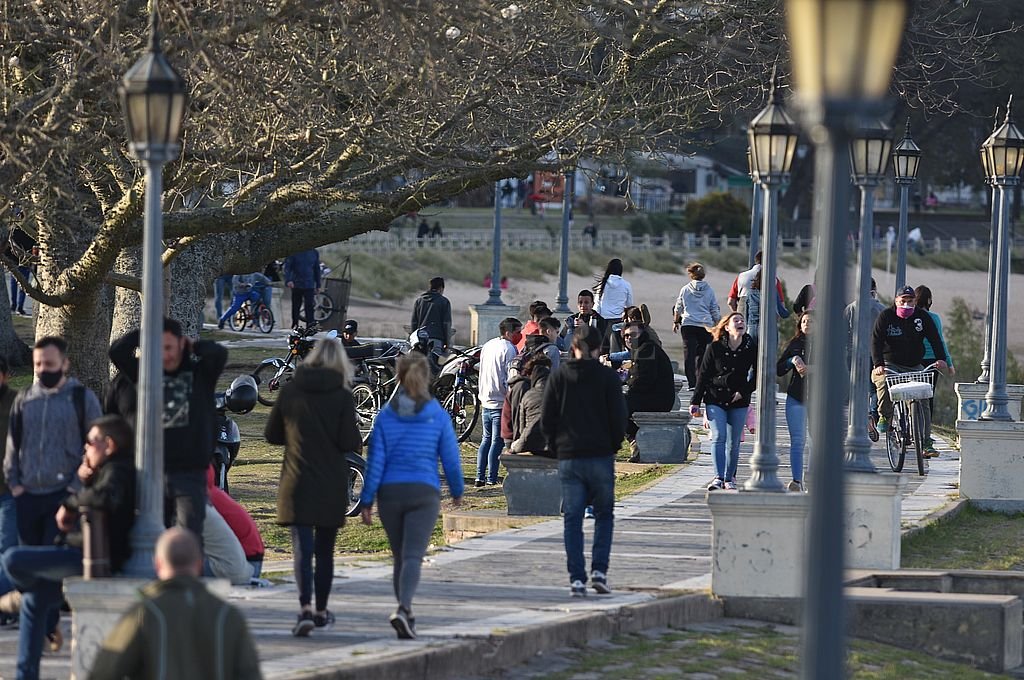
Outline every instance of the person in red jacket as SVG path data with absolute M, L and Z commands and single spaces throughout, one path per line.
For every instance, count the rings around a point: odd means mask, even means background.
M 227 523 L 239 541 L 245 553 L 246 559 L 253 567 L 253 579 L 259 579 L 265 550 L 265 546 L 256 524 L 245 508 L 224 491 L 214 484 L 214 471 L 211 465 L 207 474 L 207 491 L 210 502 Z

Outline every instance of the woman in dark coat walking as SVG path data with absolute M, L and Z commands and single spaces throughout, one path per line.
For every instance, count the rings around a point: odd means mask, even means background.
M 267 422 L 265 436 L 268 443 L 285 445 L 278 493 L 277 524 L 290 527 L 294 554 L 294 569 L 301 609 L 292 634 L 305 637 L 315 628 L 328 625 L 334 618 L 326 607 L 332 583 L 334 547 L 338 529 L 344 525 L 349 498 L 343 490 L 348 488 L 349 470 L 345 454 L 350 451 L 361 452 L 361 439 L 352 395 L 350 391 L 352 368 L 340 341 L 323 338 L 296 370 L 294 379 L 284 386 Z M 314 589 L 316 609 L 314 613 L 311 602 Z

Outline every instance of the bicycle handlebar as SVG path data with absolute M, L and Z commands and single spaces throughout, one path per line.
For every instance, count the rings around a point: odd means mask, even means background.
M 894 370 L 886 366 L 883 367 L 886 375 L 899 375 L 906 372 L 927 372 L 932 371 L 937 372 L 941 370 L 938 366 L 938 360 L 920 370 L 908 371 L 903 372 Z

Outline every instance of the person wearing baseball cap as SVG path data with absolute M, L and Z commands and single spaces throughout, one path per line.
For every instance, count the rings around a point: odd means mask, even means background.
M 350 319 L 344 322 L 341 335 L 343 346 L 348 347 L 358 346 L 360 343 L 356 337 L 358 326 L 357 321 Z
M 886 368 L 901 373 L 923 370 L 922 360 L 925 354 L 925 339 L 936 349 L 936 365 L 941 371 L 947 367 L 949 360 L 937 328 L 925 309 L 915 307 L 916 295 L 914 287 L 906 286 L 896 292 L 894 304 L 880 313 L 875 323 L 871 340 L 872 379 L 878 395 L 880 417 L 876 428 L 881 434 L 887 431 L 893 408 L 886 381 Z M 926 431 L 930 429 L 930 415 L 925 408 Z

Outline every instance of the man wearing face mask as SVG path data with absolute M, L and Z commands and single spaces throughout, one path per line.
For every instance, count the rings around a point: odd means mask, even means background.
M 482 437 L 479 449 L 475 487 L 498 484 L 498 459 L 503 446 L 501 435 L 501 410 L 508 390 L 509 368 L 518 353 L 515 346 L 522 337 L 522 323 L 514 317 L 508 317 L 499 324 L 499 336 L 488 341 L 481 348 L 479 364 L 478 393 L 482 409 Z
M 885 377 L 885 368 L 902 373 L 923 370 L 922 362 L 925 352 L 924 339 L 928 340 L 932 347 L 938 348 L 936 365 L 940 369 L 945 369 L 949 360 L 936 327 L 926 311 L 915 306 L 916 295 L 912 287 L 906 286 L 897 292 L 893 307 L 887 308 L 879 314 L 874 326 L 871 345 L 872 379 L 877 391 L 880 415 L 876 428 L 881 434 L 886 431 L 893 412 L 893 404 L 890 398 Z M 924 417 L 929 418 L 927 408 Z
M 56 512 L 68 494 L 81 488 L 76 472 L 80 464 L 88 424 L 102 415 L 100 403 L 95 394 L 68 374 L 67 342 L 60 337 L 46 336 L 37 341 L 33 350 L 34 383 L 18 396 L 12 406 L 3 467 L 7 482 L 15 499 L 19 544 L 24 545 L 52 545 L 57 533 Z

